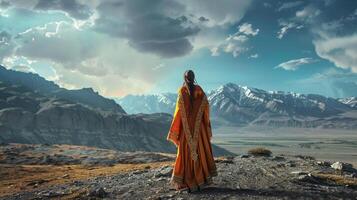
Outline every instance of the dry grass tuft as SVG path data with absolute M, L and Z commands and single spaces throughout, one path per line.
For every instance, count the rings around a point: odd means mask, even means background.
M 259 148 L 254 148 L 249 150 L 248 153 L 249 154 L 255 156 L 271 156 L 272 152 L 271 151 L 267 149 L 262 147 L 257 147 Z
M 349 178 L 342 175 L 332 174 L 327 174 L 319 173 L 314 176 L 316 176 L 327 181 L 329 181 L 333 182 L 338 185 L 344 185 L 342 186 L 348 185 L 354 187 L 354 188 L 357 187 L 357 178 Z

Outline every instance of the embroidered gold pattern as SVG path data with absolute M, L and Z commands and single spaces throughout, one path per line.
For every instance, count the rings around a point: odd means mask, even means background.
M 182 120 L 183 127 L 185 136 L 188 142 L 189 148 L 190 146 L 190 151 L 192 159 L 196 162 L 198 159 L 197 149 L 200 124 L 201 124 L 202 116 L 204 109 L 208 104 L 208 101 L 206 96 L 204 96 L 196 116 L 193 135 L 192 135 L 188 124 L 186 112 L 184 104 L 184 101 L 181 93 L 179 93 L 179 104 L 181 112 Z
M 179 135 L 177 132 L 171 132 L 171 130 L 168 134 L 166 139 L 169 141 L 171 141 L 174 145 L 175 143 L 176 148 L 177 146 L 174 140 L 173 141 L 173 137 L 176 139 L 178 139 Z

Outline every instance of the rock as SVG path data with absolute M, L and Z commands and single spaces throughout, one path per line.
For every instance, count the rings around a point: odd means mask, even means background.
M 272 159 L 274 161 L 285 161 L 285 158 L 282 156 L 273 156 Z
M 103 198 L 107 196 L 107 192 L 101 187 L 90 191 L 88 195 L 88 196 L 93 197 Z
M 301 174 L 298 178 L 299 181 L 314 183 L 318 183 L 320 182 L 318 178 L 314 176 L 310 173 L 302 175 Z
M 308 175 L 309 173 L 308 172 L 300 171 L 292 171 L 291 174 L 300 176 L 304 175 Z
M 249 158 L 250 156 L 246 154 L 242 154 L 244 155 L 240 155 L 240 158 Z
M 330 162 L 326 161 L 317 161 L 316 164 L 322 166 L 329 166 L 332 164 Z
M 336 170 L 345 171 L 353 171 L 355 170 L 352 165 L 353 164 L 340 162 L 336 162 L 332 164 L 331 167 Z
M 158 168 L 154 175 L 156 177 L 168 177 L 172 175 L 172 170 L 174 169 L 170 166 L 163 166 L 159 168 Z
M 357 178 L 357 173 L 353 173 L 349 174 L 345 174 L 344 176 L 347 178 Z

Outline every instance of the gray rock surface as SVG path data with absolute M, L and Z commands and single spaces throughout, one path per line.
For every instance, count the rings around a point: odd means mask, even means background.
M 170 174 L 172 171 L 172 165 L 167 165 L 160 168 L 139 170 L 117 174 L 112 176 L 102 177 L 94 177 L 88 180 L 78 181 L 68 184 L 53 186 L 46 189 L 22 192 L 9 196 L 4 197 L 1 199 L 28 199 L 37 198 L 41 199 L 60 198 L 66 198 L 74 192 L 78 194 L 77 199 L 103 198 L 108 199 L 250 199 L 307 199 L 311 200 L 320 199 L 357 199 L 357 190 L 356 185 L 352 186 L 344 185 L 329 179 L 322 178 L 321 174 L 329 174 L 334 172 L 334 168 L 319 165 L 313 160 L 300 157 L 284 156 L 285 161 L 279 161 L 264 157 L 248 157 L 242 158 L 238 156 L 234 157 L 216 158 L 218 172 L 218 176 L 213 178 L 213 184 L 205 187 L 200 191 L 190 193 L 186 191 L 180 192 L 175 191 L 169 184 Z M 296 167 L 290 167 L 285 163 L 295 163 Z M 229 160 L 232 162 L 222 162 L 222 160 Z M 355 179 L 348 177 L 349 181 Z

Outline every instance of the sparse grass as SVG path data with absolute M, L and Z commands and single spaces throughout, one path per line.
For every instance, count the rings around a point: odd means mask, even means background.
M 173 161 L 168 161 L 164 162 L 159 162 L 139 164 L 117 164 L 113 166 L 98 166 L 88 167 L 80 165 L 62 165 L 58 166 L 48 165 L 18 165 L 0 164 L 0 197 L 13 194 L 22 191 L 30 191 L 39 188 L 47 188 L 50 186 L 68 183 L 70 183 L 76 180 L 84 180 L 100 176 L 108 176 L 120 173 L 138 170 L 142 170 L 148 167 L 155 168 L 165 165 L 172 165 Z
M 261 147 L 256 147 L 258 148 L 255 148 L 248 150 L 248 154 L 255 156 L 271 156 L 272 152 L 269 150 L 265 148 Z

